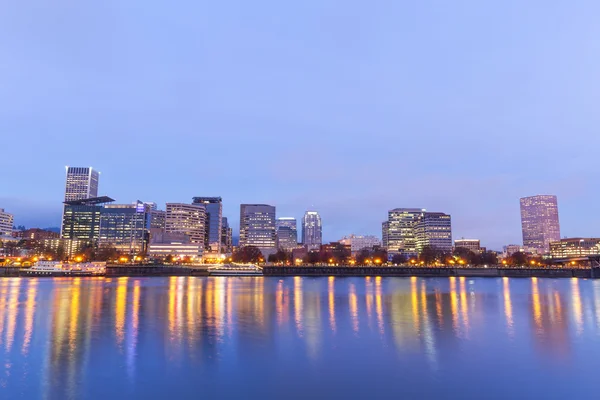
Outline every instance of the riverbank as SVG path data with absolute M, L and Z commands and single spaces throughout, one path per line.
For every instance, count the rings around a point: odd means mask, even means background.
M 600 268 L 549 269 L 535 268 L 457 268 L 399 267 L 340 267 L 318 266 L 288 267 L 269 266 L 263 268 L 264 276 L 282 277 L 291 276 L 321 276 L 354 277 L 371 276 L 394 277 L 494 277 L 529 278 L 533 277 L 544 278 L 600 278 Z M 106 267 L 106 277 L 113 277 L 193 276 L 209 276 L 206 266 L 145 265 L 115 265 Z M 0 277 L 12 277 L 27 276 L 23 268 L 15 267 L 2 267 L 0 271 Z

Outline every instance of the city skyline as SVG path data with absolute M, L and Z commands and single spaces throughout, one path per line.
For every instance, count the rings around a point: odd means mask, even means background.
M 95 175 L 95 184 L 90 193 L 98 195 L 103 192 L 98 190 L 98 174 L 97 169 L 85 167 L 80 168 L 76 167 L 67 167 L 67 173 L 66 184 L 62 184 L 66 186 L 64 193 L 66 198 L 70 190 L 73 172 L 79 173 L 86 172 L 82 175 L 87 175 L 92 176 L 92 171 Z M 226 213 L 223 210 L 223 202 L 221 197 L 194 197 L 191 204 L 198 204 L 202 202 L 208 203 L 211 202 L 215 204 L 210 205 L 205 203 L 203 207 L 210 206 L 217 206 L 218 213 L 215 215 L 222 215 L 219 219 L 219 229 L 221 220 Z M 150 207 L 150 211 L 166 212 L 161 208 L 165 208 L 169 203 L 165 203 L 165 207 L 163 207 L 153 201 L 145 201 L 144 204 L 146 204 Z M 529 199 L 543 197 L 551 197 L 555 199 L 558 196 L 552 195 L 535 195 L 519 199 L 521 205 L 524 199 Z M 339 237 L 325 238 L 321 239 L 323 243 L 331 242 L 339 240 Z M 382 238 L 384 245 L 386 239 L 382 233 L 380 224 L 379 232 L 375 234 Z M 43 228 L 54 227 L 50 225 L 46 226 L 39 225 L 37 226 L 26 226 L 29 228 Z M 239 238 L 240 231 L 238 230 L 234 236 Z M 413 209 L 415 212 L 424 211 L 424 209 Z M 209 214 L 207 210 L 206 212 L 207 226 Z M 308 212 L 305 212 L 303 217 L 298 220 L 302 221 Z M 15 218 L 15 224 L 19 224 L 18 218 Z M 489 242 L 484 238 L 480 240 L 486 243 Z M 135 204 L 137 200 L 130 203 L 122 203 L 125 204 Z M 506 243 L 498 247 L 499 249 L 506 245 Z M 488 248 L 494 248 L 493 244 L 488 246 Z M 524 241 L 522 240 L 515 242 L 524 243 Z M 352 230 L 351 233 L 352 234 L 358 231 Z M 349 234 L 345 232 L 343 236 L 347 236 Z M 388 213 L 395 210 L 393 209 L 387 211 Z M 590 237 L 599 235 L 587 235 Z M 298 242 L 302 242 L 301 238 L 299 238 Z M 367 237 L 372 234 L 366 233 Z M 455 237 L 459 237 L 461 235 L 454 235 Z M 584 235 L 574 235 L 577 236 L 586 236 Z M 78 198 L 82 196 L 74 196 Z M 569 237 L 565 235 L 563 238 Z M 204 239 L 208 241 L 208 237 Z M 187 203 L 179 203 L 182 204 L 189 204 Z M 221 239 L 220 234 L 218 239 Z M 115 200 L 108 198 L 112 201 Z M 360 234 L 365 234 L 361 232 Z

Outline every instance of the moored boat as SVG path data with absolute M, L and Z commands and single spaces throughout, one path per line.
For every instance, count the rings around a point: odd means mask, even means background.
M 210 276 L 263 276 L 263 272 L 261 267 L 251 264 L 225 264 L 219 265 L 212 266 L 208 268 L 208 272 Z
M 55 261 L 40 261 L 28 268 L 24 268 L 20 271 L 22 276 L 36 276 L 40 277 L 45 276 L 103 276 L 106 272 L 106 263 L 104 262 L 66 263 Z

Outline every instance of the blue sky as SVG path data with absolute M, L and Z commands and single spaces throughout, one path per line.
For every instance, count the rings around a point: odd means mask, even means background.
M 118 1 L 87 2 L 38 0 L 27 2 L 6 2 L 0 15 L 0 34 L 2 46 L 0 108 L 1 169 L 0 206 L 15 214 L 17 223 L 29 226 L 59 226 L 65 165 L 95 167 L 101 171 L 100 192 L 120 201 L 189 202 L 193 196 L 222 195 L 225 211 L 237 230 L 240 202 L 276 204 L 279 216 L 300 216 L 310 207 L 322 213 L 326 241 L 351 233 L 377 234 L 389 208 L 420 207 L 452 214 L 454 237 L 477 237 L 490 248 L 521 242 L 518 197 L 541 193 L 558 194 L 562 236 L 600 236 L 600 217 L 593 207 L 599 195 L 597 165 L 600 89 L 600 26 L 597 22 L 600 3 L 592 1 L 360 1 L 348 0 L 176 2 Z

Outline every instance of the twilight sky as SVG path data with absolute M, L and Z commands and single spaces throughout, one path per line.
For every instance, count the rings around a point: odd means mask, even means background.
M 541 193 L 558 194 L 562 236 L 600 236 L 600 214 L 592 211 L 600 192 L 597 182 L 600 115 L 600 3 L 596 1 L 511 0 L 495 1 L 308 0 L 292 2 L 277 0 L 176 1 L 106 0 L 97 2 L 66 0 L 5 1 L 0 12 L 1 75 L 0 104 L 0 207 L 15 214 L 17 225 L 59 226 L 66 165 L 94 167 L 101 171 L 100 192 L 121 201 L 190 202 L 193 196 L 221 195 L 225 212 L 237 232 L 240 202 L 276 204 L 278 215 L 300 217 L 308 207 L 323 214 L 325 240 L 335 240 L 348 233 L 379 235 L 388 208 L 419 207 L 452 214 L 454 238 L 475 237 L 494 250 L 508 243 L 521 243 L 518 197 Z

